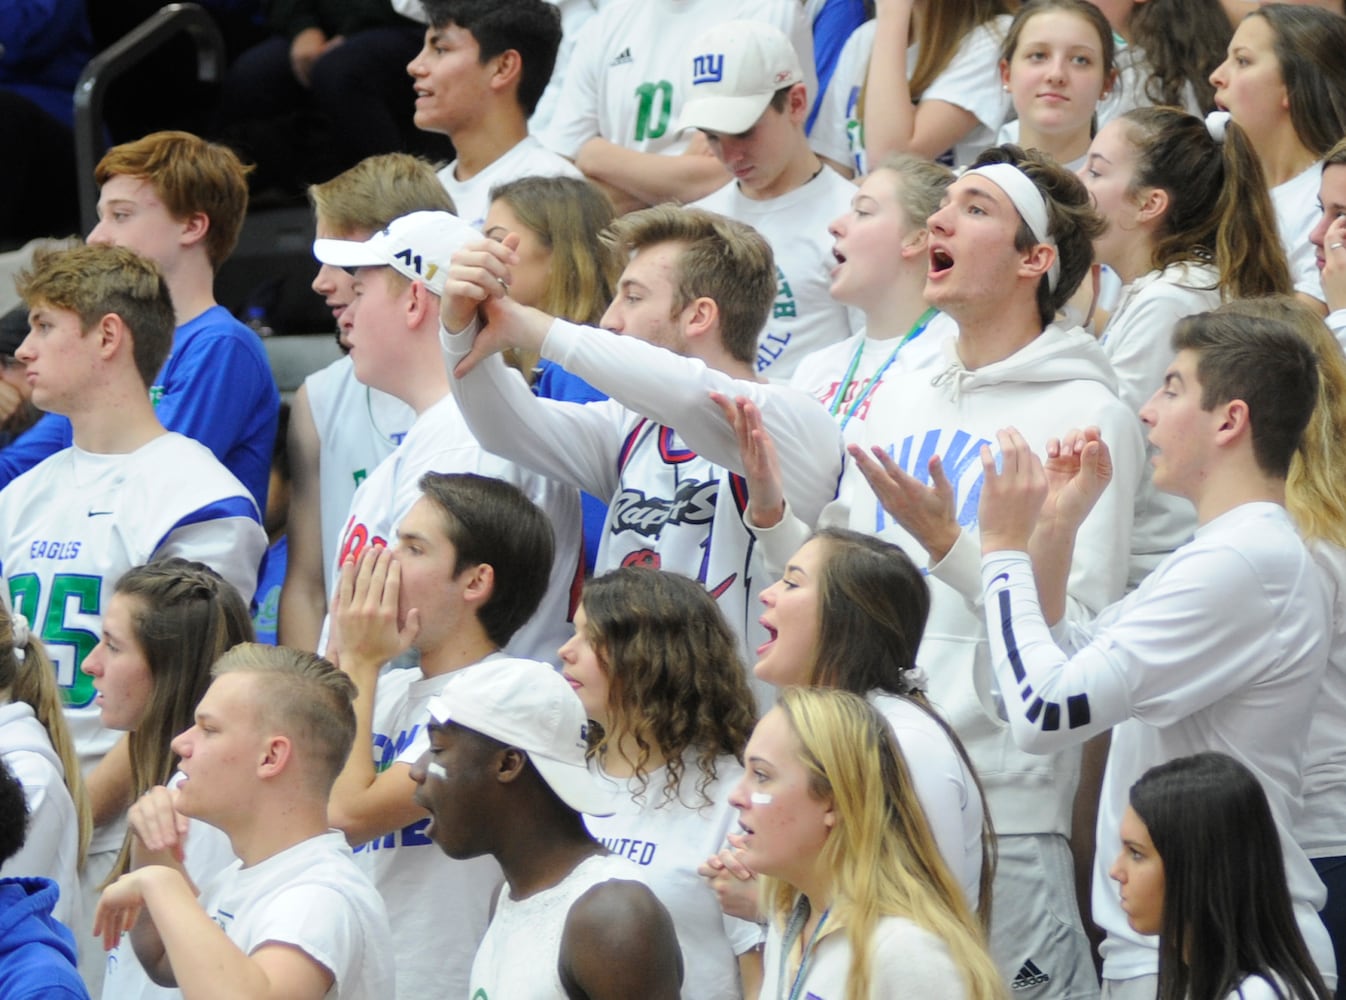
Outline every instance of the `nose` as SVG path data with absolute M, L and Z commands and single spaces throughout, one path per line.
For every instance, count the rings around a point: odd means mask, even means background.
M 311 287 L 315 293 L 325 296 L 336 288 L 332 265 L 321 264 L 312 282 Z
M 1325 210 L 1309 234 L 1309 240 L 1312 245 L 1322 250 L 1325 242 L 1326 233 L 1331 221 L 1327 212 Z
M 572 649 L 577 637 L 573 634 L 569 639 L 560 646 L 558 650 L 558 655 L 561 660 L 568 664 L 574 662 L 574 657 Z
M 778 599 L 779 590 L 783 582 L 779 580 L 763 590 L 759 598 L 760 602 L 765 606 L 769 608 L 775 607 Z
M 103 648 L 103 644 L 101 640 L 89 653 L 85 658 L 81 665 L 81 671 L 85 674 L 92 677 L 101 677 L 103 673 L 103 669 L 101 663 L 101 652 Z
M 29 333 L 24 339 L 14 353 L 15 358 L 26 365 L 34 359 L 35 354 L 30 346 L 30 342 L 32 338 L 31 328 Z
M 600 320 L 600 326 L 604 329 L 617 333 L 621 333 L 623 328 L 622 326 L 621 315 L 618 303 L 615 299 L 609 306 L 603 315 Z
M 845 229 L 845 224 L 849 213 L 844 213 L 832 221 L 828 226 L 827 231 L 834 238 L 839 238 L 844 235 Z
M 424 46 L 413 59 L 406 65 L 406 71 L 410 77 L 417 78 L 425 74 L 425 69 L 423 61 L 425 52 Z
M 191 735 L 195 727 L 192 727 L 173 738 L 170 745 L 171 750 L 180 758 L 190 758 L 192 747 Z
M 745 787 L 747 780 L 746 773 L 736 785 L 732 788 L 728 797 L 729 804 L 740 811 L 747 810 L 750 806 L 750 797 Z
M 1066 58 L 1062 55 L 1058 55 L 1049 60 L 1047 68 L 1048 79 L 1059 81 L 1065 79 L 1066 67 Z
M 927 220 L 927 228 L 936 233 L 947 234 L 951 231 L 948 222 L 952 205 L 945 205 L 936 210 Z
M 1214 69 L 1208 78 L 1208 82 L 1217 89 L 1223 88 L 1226 76 L 1226 68 L 1228 61 L 1227 59 Z
M 112 241 L 106 231 L 105 221 L 100 219 L 87 236 L 86 242 L 90 244 L 110 244 Z
M 1158 394 L 1157 390 L 1140 410 L 1139 415 L 1140 420 L 1148 427 L 1154 427 L 1157 421 L 1154 406 L 1154 401 Z
M 1109 872 L 1109 877 L 1120 884 L 1125 884 L 1126 880 L 1126 875 L 1123 863 L 1123 855 L 1119 853 L 1110 867 Z
M 410 770 L 409 774 L 414 783 L 419 786 L 424 784 L 427 774 L 426 770 L 430 753 L 428 749 L 422 753 L 415 761 Z

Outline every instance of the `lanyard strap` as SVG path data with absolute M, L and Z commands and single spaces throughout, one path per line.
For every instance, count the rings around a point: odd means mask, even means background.
M 923 333 L 938 312 L 937 308 L 929 307 L 917 320 L 870 379 L 863 393 L 859 393 L 840 422 L 843 430 L 851 419 L 872 393 L 905 345 Z M 842 382 L 839 386 L 830 409 L 831 416 L 836 417 L 846 392 L 853 383 L 856 370 L 865 346 L 863 337 L 852 358 Z
M 800 935 L 811 909 L 806 897 L 801 897 L 788 924 L 782 944 L 779 966 L 778 984 L 783 985 L 785 980 L 786 963 L 794 942 Z M 789 991 L 787 1000 L 797 1000 L 803 988 L 816 948 L 816 944 L 830 913 L 829 907 L 822 914 L 809 940 L 803 947 L 800 964 Z

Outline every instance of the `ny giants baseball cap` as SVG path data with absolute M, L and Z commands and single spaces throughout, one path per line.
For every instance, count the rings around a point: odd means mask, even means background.
M 705 32 L 693 43 L 687 66 L 689 72 L 684 93 L 688 95 L 677 122 L 677 129 L 698 128 L 728 135 L 741 134 L 751 129 L 767 108 L 773 95 L 780 89 L 802 82 L 804 75 L 798 56 L 786 35 L 772 25 L 757 21 L 739 20 L 723 23 Z

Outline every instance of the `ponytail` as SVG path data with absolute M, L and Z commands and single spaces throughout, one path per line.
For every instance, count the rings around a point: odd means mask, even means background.
M 1241 299 L 1293 293 L 1293 285 L 1284 249 L 1279 238 L 1268 238 L 1278 232 L 1276 215 L 1260 162 L 1244 129 L 1231 120 L 1227 125 L 1222 148 L 1225 178 L 1220 190 L 1217 207 L 1218 224 L 1215 261 L 1219 269 L 1221 288 L 1226 299 Z
M 73 800 L 77 823 L 78 865 L 83 866 L 92 832 L 92 809 L 71 735 L 65 719 L 60 691 L 56 682 L 56 671 L 40 640 L 31 634 L 25 616 L 0 613 L 0 688 L 7 688 L 11 701 L 28 704 L 44 728 L 62 766 L 65 784 Z

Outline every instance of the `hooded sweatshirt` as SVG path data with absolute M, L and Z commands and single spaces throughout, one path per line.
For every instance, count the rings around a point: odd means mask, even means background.
M 0 879 L 0 997 L 11 1000 L 88 1000 L 88 994 L 77 972 L 74 940 L 71 932 L 51 915 L 58 893 L 57 884 L 46 878 Z
M 68 924 L 78 924 L 82 907 L 78 881 L 78 839 L 75 807 L 64 780 L 64 770 L 47 733 L 27 703 L 0 704 L 0 757 L 23 786 L 29 810 L 26 844 L 0 867 L 0 877 L 43 876 L 56 880 L 60 894 L 54 902 L 54 917 Z
M 901 373 L 885 381 L 874 396 L 864 428 L 864 447 L 881 446 L 906 472 L 927 483 L 929 459 L 937 454 L 954 488 L 955 512 L 963 533 L 943 560 L 926 568 L 932 606 L 917 659 L 928 676 L 930 700 L 960 736 L 979 773 L 998 835 L 1068 833 L 1079 764 L 1078 746 L 1047 755 L 1030 755 L 1016 748 L 1003 715 L 992 668 L 982 606 L 978 509 L 983 479 L 979 448 L 988 444 L 999 460 L 996 431 L 1014 425 L 1037 454 L 1042 454 L 1047 441 L 1075 427 L 1098 426 L 1113 458 L 1113 479 L 1079 532 L 1068 587 L 1069 615 L 1087 620 L 1124 593 L 1136 494 L 1144 453 L 1140 420 L 1116 398 L 1112 370 L 1098 343 L 1081 329 L 1053 326 L 1006 359 L 972 370 L 961 365 L 953 339 L 947 341 L 943 369 Z M 897 543 L 920 565 L 928 561 L 924 549 L 885 512 L 856 466 L 848 461 L 838 499 L 824 511 L 818 525 L 847 527 Z M 769 566 L 780 569 L 807 535 L 807 526 L 790 517 L 774 528 L 756 531 Z

